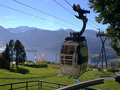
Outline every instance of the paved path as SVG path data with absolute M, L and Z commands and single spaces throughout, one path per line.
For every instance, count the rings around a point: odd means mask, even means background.
M 120 72 L 116 72 L 114 73 L 118 76 L 120 76 Z

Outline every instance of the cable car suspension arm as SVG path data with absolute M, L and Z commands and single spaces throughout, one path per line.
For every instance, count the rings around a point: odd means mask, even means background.
M 86 17 L 85 15 L 84 17 L 84 14 L 89 13 L 91 12 L 86 10 L 81 9 L 80 5 L 78 4 L 76 7 L 75 3 L 73 6 L 69 4 L 70 3 L 66 0 L 65 1 L 66 3 L 70 5 L 73 9 L 73 10 L 79 14 L 78 16 L 74 15 L 72 12 L 65 8 L 65 7 L 55 0 L 54 1 L 63 8 L 65 9 L 77 18 L 83 21 L 83 26 L 80 32 L 75 35 L 76 36 L 80 37 L 83 33 L 85 31 L 86 25 L 86 24 L 88 20 Z

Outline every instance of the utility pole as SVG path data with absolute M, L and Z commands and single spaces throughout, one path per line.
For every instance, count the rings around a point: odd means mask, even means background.
M 105 45 L 106 38 L 105 37 L 105 33 L 100 31 L 100 28 L 99 31 L 96 35 L 96 37 L 100 37 L 100 38 L 102 45 L 99 55 L 97 63 L 97 68 L 100 60 L 100 56 L 102 61 L 101 62 L 101 66 L 103 69 L 103 65 L 105 61 L 106 67 L 107 69 L 107 62 L 106 58 Z

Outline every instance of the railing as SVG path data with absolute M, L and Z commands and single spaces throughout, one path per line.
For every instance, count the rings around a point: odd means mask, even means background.
M 91 86 L 99 84 L 103 84 L 104 83 L 104 79 L 102 78 L 97 78 L 99 79 L 95 79 L 91 80 L 78 83 L 70 85 L 57 89 L 55 90 L 75 90 L 85 88 L 83 89 L 90 90 L 99 90 L 97 89 L 90 88 L 87 86 Z
M 25 82 L 17 82 L 17 83 L 3 84 L 3 85 L 0 85 L 0 88 L 1 86 L 10 86 L 10 89 L 7 89 L 7 90 L 15 90 L 16 89 L 26 88 L 26 90 L 28 90 L 28 87 L 34 87 L 34 86 L 38 86 L 39 89 L 42 89 L 44 85 L 45 87 L 55 88 L 55 89 L 60 88 L 61 86 L 68 86 L 64 84 L 60 84 L 60 83 L 53 83 L 53 82 L 41 81 L 41 80 L 37 80 L 37 81 L 25 81 Z M 25 83 L 25 86 L 22 86 L 22 87 L 13 88 L 13 85 L 15 85 L 15 84 L 22 84 Z M 29 83 L 37 82 L 37 84 L 34 84 L 34 85 L 29 85 Z M 51 84 L 51 86 L 50 85 L 45 85 L 46 82 L 47 84 Z M 52 86 L 52 84 L 57 85 L 56 87 L 55 86 Z M 44 83 L 44 84 L 43 84 Z
M 53 88 L 57 90 L 70 90 L 83 89 L 81 88 L 88 90 L 99 90 L 97 89 L 90 88 L 87 86 L 91 86 L 104 83 L 104 79 L 102 78 L 98 78 L 100 79 L 96 79 L 83 82 L 70 85 L 68 85 L 57 83 L 49 82 L 40 80 L 32 81 L 21 82 L 6 84 L 0 85 L 0 87 L 3 86 L 10 86 L 10 89 L 6 89 L 9 90 L 13 90 L 17 89 L 26 88 L 26 90 L 28 90 L 28 87 L 38 86 L 39 89 L 43 89 L 43 85 L 45 87 Z M 21 87 L 13 88 L 13 85 L 18 84 L 22 84 L 25 83 L 26 85 Z M 35 85 L 31 84 L 33 85 L 29 85 L 29 83 L 34 83 L 32 82 L 37 82 L 37 84 L 33 84 Z M 62 87 L 60 86 L 66 86 L 64 87 L 60 88 Z M 47 84 L 48 85 L 45 84 L 46 82 Z M 51 86 L 54 85 L 56 86 Z

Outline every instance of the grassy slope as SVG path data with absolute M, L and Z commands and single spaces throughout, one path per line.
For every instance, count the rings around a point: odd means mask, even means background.
M 112 59 L 109 61 L 120 62 L 120 59 Z
M 112 73 L 108 72 L 103 72 L 97 71 L 91 70 L 93 71 L 89 71 L 83 74 L 79 79 L 82 81 L 90 80 L 93 79 L 100 78 L 102 76 L 116 76 Z M 104 80 L 104 84 L 101 84 L 93 86 L 91 87 L 103 90 L 120 90 L 120 84 L 114 81 L 115 80 L 110 80 L 106 79 Z
M 0 77 L 14 77 L 18 78 L 29 77 L 37 77 L 47 75 L 53 74 L 55 73 L 55 69 L 52 68 L 52 65 L 49 65 L 49 68 L 34 68 L 23 66 L 19 66 L 22 68 L 29 69 L 30 73 L 26 74 L 14 73 L 4 69 L 0 69 Z M 81 80 L 79 81 L 84 81 L 93 79 L 100 78 L 102 76 L 115 76 L 113 75 L 115 74 L 106 72 L 92 71 L 88 71 L 82 75 L 79 79 Z M 119 88 L 120 86 L 120 84 L 112 80 L 104 80 L 104 84 L 102 84 L 94 86 L 92 87 L 97 88 L 102 90 L 120 90 Z M 52 77 L 48 77 L 43 79 L 38 79 L 41 80 L 53 82 L 67 84 L 67 85 L 75 83 L 74 79 L 70 78 L 69 80 L 67 77 L 53 76 Z M 21 79 L 23 80 L 14 79 L 10 80 L 12 79 L 0 79 L 0 84 L 4 84 L 8 83 L 19 82 L 24 81 L 39 80 L 37 79 L 29 79 L 25 80 Z M 10 87 L 9 85 L 8 87 L 0 87 L 0 90 L 3 90 L 8 88 L 9 87 Z M 34 87 L 30 88 L 30 90 L 36 90 L 39 88 L 37 87 Z M 54 89 L 43 87 L 43 90 L 52 90 Z M 16 85 L 18 86 L 22 86 L 26 84 L 21 84 L 23 85 Z M 59 72 L 59 69 L 57 69 L 57 72 Z
M 35 77 L 44 76 L 48 75 L 55 74 L 56 70 L 58 74 L 59 70 L 60 69 L 53 69 L 53 66 L 51 65 L 50 64 L 48 68 L 35 68 L 23 66 L 18 66 L 21 68 L 27 69 L 31 72 L 27 74 L 24 74 L 11 72 L 5 69 L 0 69 L 0 77 L 11 77 L 18 78 L 31 77 Z M 53 77 L 48 77 L 44 79 L 25 79 L 27 80 L 23 79 L 0 79 L 0 85 L 10 83 L 18 82 L 25 81 L 40 80 L 48 81 L 53 82 L 66 84 L 70 85 L 68 84 L 73 84 L 74 82 L 74 80 L 73 79 L 63 78 L 62 78 L 58 76 L 51 76 Z M 8 87 L 0 87 L 0 90 L 4 90 L 10 88 L 10 86 L 6 86 Z M 36 90 L 39 88 L 37 87 L 32 87 L 34 88 L 30 88 L 30 90 Z M 25 87 L 25 84 L 20 84 L 22 85 L 14 85 L 18 87 L 19 86 L 23 86 L 24 85 Z M 46 90 L 52 90 L 54 89 L 47 88 L 43 88 Z

